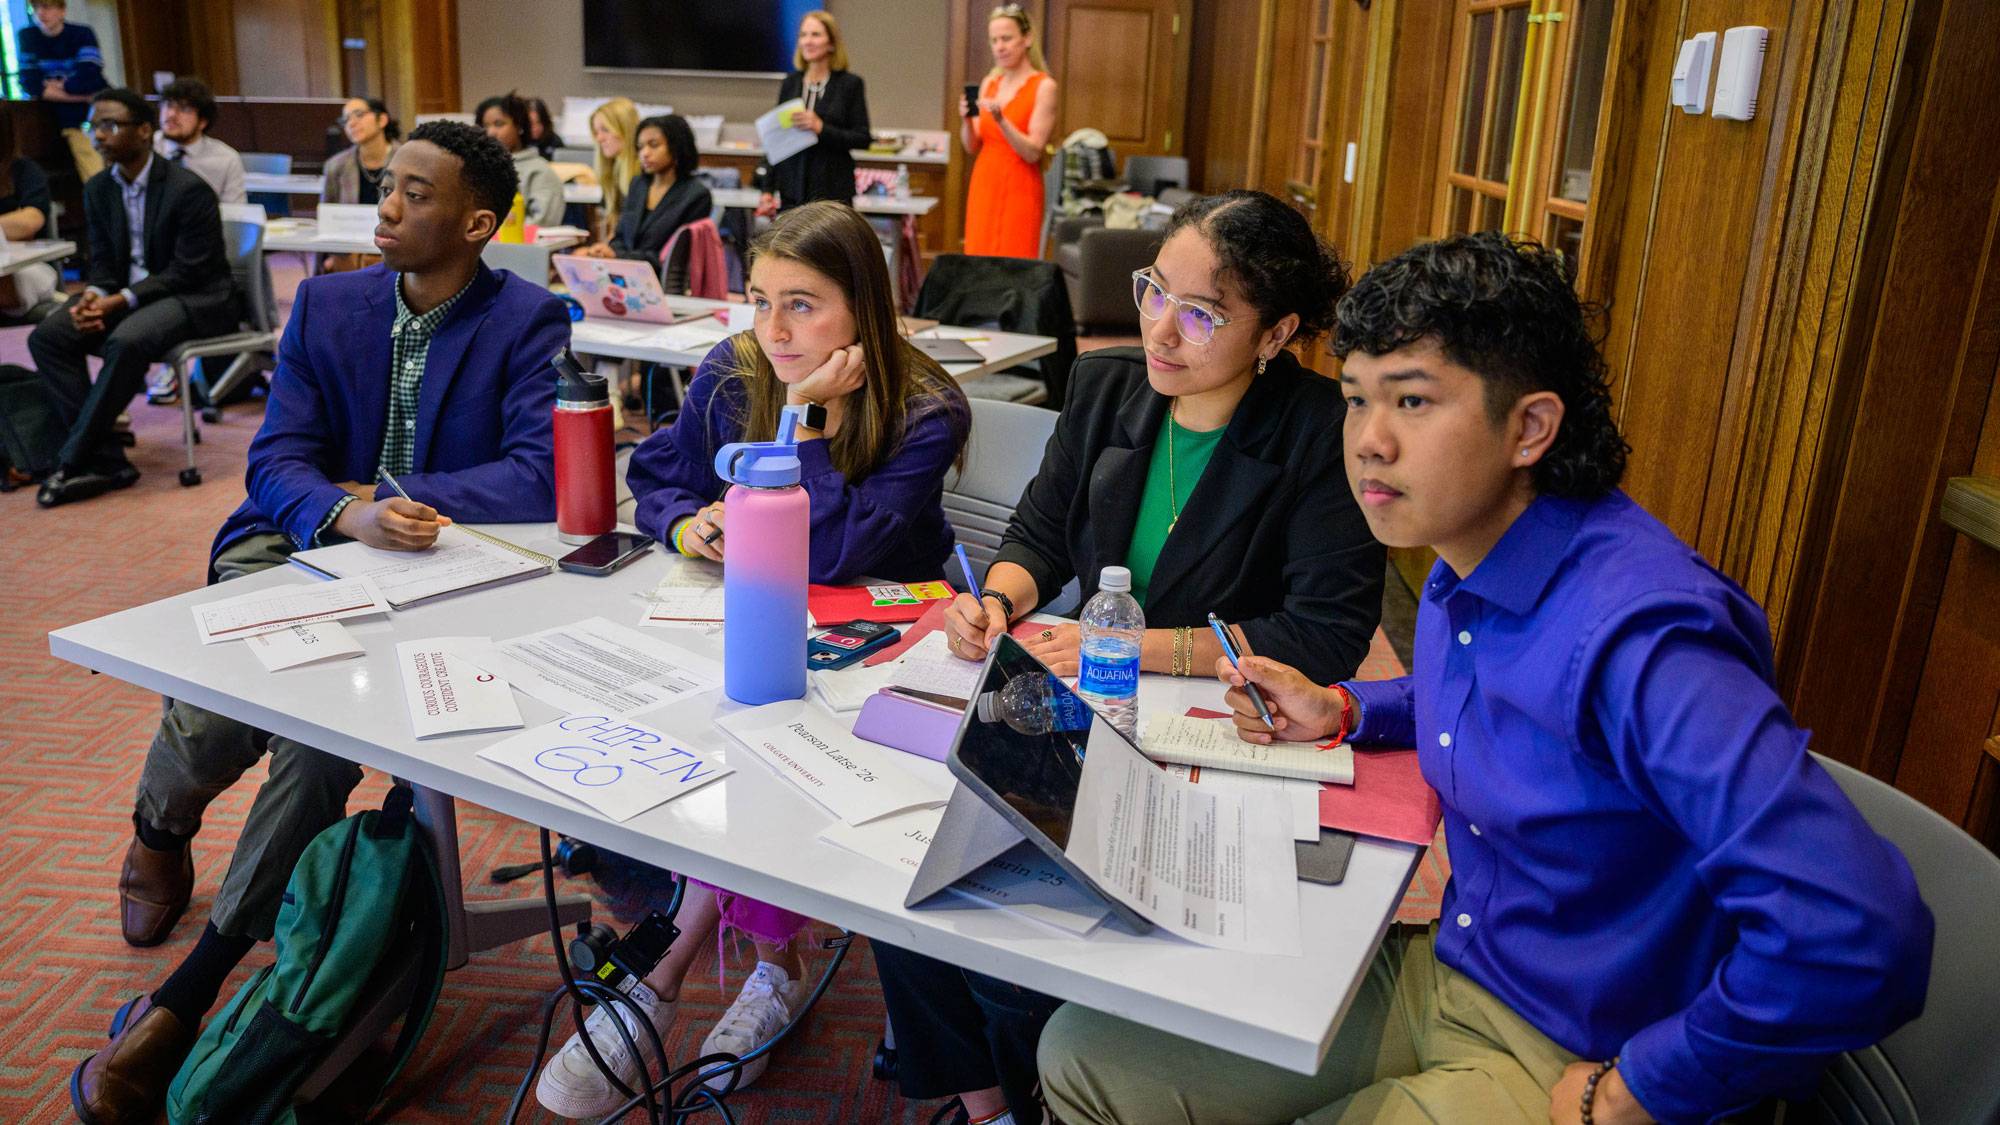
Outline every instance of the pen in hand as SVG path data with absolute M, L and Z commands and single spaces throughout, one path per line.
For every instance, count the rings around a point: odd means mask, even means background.
M 1208 623 L 1218 638 L 1224 651 L 1232 666 L 1240 669 L 1239 653 L 1225 623 L 1212 611 L 1208 616 Z M 1249 682 L 1246 677 L 1244 686 L 1246 693 L 1256 708 L 1260 718 L 1275 731 L 1275 722 L 1264 699 L 1255 684 Z

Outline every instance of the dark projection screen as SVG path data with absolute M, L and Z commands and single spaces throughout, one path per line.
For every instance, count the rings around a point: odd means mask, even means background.
M 627 69 L 704 71 L 730 73 L 791 71 L 796 29 L 803 14 L 820 6 L 819 0 L 583 0 L 585 66 Z

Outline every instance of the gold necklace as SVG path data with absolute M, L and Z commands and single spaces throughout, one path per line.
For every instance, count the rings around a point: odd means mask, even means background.
M 1175 428 L 1177 424 L 1175 419 L 1178 397 L 1170 399 L 1169 424 L 1167 431 L 1167 438 L 1169 449 L 1170 501 L 1171 515 L 1169 529 L 1170 536 L 1177 525 L 1179 512 L 1179 503 L 1175 469 L 1176 453 Z

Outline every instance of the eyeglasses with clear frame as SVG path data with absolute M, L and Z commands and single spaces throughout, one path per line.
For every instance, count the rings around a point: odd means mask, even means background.
M 1227 318 L 1202 305 L 1172 295 L 1150 274 L 1149 269 L 1143 268 L 1132 273 L 1135 306 L 1142 316 L 1149 320 L 1157 320 L 1165 315 L 1170 307 L 1176 310 L 1175 324 L 1180 336 L 1194 345 L 1208 345 L 1217 330 L 1237 322 L 1239 318 Z

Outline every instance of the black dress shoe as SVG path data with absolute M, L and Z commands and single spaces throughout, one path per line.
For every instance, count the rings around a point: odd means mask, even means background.
M 86 472 L 67 469 L 60 469 L 43 482 L 37 494 L 37 505 L 46 508 L 89 499 L 107 492 L 130 487 L 138 481 L 140 474 L 136 467 L 127 464 L 109 472 Z

